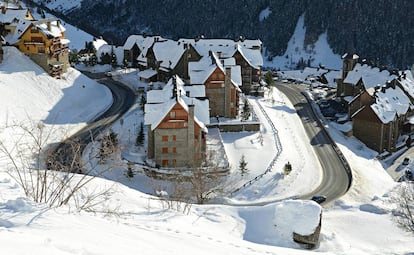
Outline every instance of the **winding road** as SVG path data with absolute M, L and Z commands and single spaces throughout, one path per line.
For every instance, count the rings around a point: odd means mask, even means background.
M 78 172 L 82 172 L 80 168 L 82 164 L 78 163 L 75 167 L 73 162 L 79 162 L 80 159 L 73 160 L 77 155 L 79 158 L 86 145 L 94 139 L 127 111 L 128 111 L 135 101 L 135 95 L 133 90 L 120 82 L 116 81 L 109 77 L 107 77 L 102 73 L 97 74 L 85 73 L 84 74 L 109 88 L 111 91 L 113 98 L 113 102 L 109 109 L 108 109 L 100 116 L 85 127 L 57 146 L 55 150 L 56 152 L 56 160 L 60 169 L 64 171 Z
M 326 196 L 327 198 L 326 203 L 334 200 L 340 197 L 346 193 L 351 185 L 352 177 L 349 167 L 341 153 L 338 150 L 326 131 L 321 125 L 313 110 L 305 97 L 301 92 L 306 88 L 301 85 L 287 84 L 279 82 L 276 82 L 276 87 L 287 96 L 294 106 L 302 122 L 306 132 L 310 140 L 310 144 L 313 148 L 320 162 L 323 171 L 321 184 L 313 191 L 299 198 L 308 199 L 317 194 Z

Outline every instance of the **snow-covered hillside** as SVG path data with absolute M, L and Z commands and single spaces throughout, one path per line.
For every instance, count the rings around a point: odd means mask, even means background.
M 112 101 L 112 96 L 109 89 L 86 77 L 76 70 L 71 68 L 60 80 L 51 77 L 41 68 L 35 64 L 26 56 L 21 53 L 14 47 L 4 47 L 4 60 L 0 65 L 0 93 L 1 97 L 0 104 L 0 125 L 12 124 L 16 122 L 32 121 L 36 122 L 41 121 L 48 125 L 58 125 L 70 132 L 80 128 L 111 105 Z
M 272 59 L 272 61 L 265 60 L 264 67 L 271 67 L 282 70 L 296 69 L 299 62 L 303 60 L 305 64 L 309 64 L 313 67 L 318 67 L 319 65 L 323 65 L 328 68 L 335 69 L 340 69 L 342 65 L 341 56 L 333 53 L 333 52 L 327 41 L 327 33 L 321 34 L 315 44 L 305 46 L 305 37 L 306 29 L 303 14 L 298 21 L 294 33 L 289 41 L 286 51 L 283 56 L 277 56 Z

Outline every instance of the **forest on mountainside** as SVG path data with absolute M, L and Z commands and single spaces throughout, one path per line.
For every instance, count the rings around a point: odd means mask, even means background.
M 402 68 L 410 67 L 414 62 L 414 0 L 348 0 L 344 1 L 332 0 L 317 1 L 313 0 L 205 0 L 201 1 L 185 0 L 160 0 L 156 1 L 148 0 L 82 0 L 81 8 L 62 13 L 68 21 L 96 35 L 102 35 L 110 42 L 123 44 L 129 34 L 157 34 L 169 38 L 176 39 L 182 37 L 192 38 L 196 36 L 203 35 L 208 38 L 237 38 L 241 36 L 252 39 L 261 39 L 265 44 L 268 56 L 283 55 L 300 16 L 305 14 L 306 38 L 306 44 L 313 44 L 323 32 L 328 32 L 328 42 L 336 53 L 341 55 L 345 52 L 354 52 L 376 64 Z M 260 12 L 268 7 L 271 11 L 270 15 L 263 20 L 259 19 Z

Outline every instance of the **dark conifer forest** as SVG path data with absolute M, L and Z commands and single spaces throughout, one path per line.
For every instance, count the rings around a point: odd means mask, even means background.
M 64 13 L 69 21 L 96 35 L 103 35 L 105 39 L 121 45 L 129 35 L 140 33 L 155 34 L 174 39 L 181 37 L 193 37 L 201 35 L 211 38 L 217 37 L 234 38 L 241 36 L 254 39 L 259 38 L 264 42 L 270 56 L 282 55 L 293 32 L 299 17 L 305 14 L 306 38 L 307 45 L 315 42 L 320 34 L 326 31 L 328 35 L 328 41 L 335 53 L 341 54 L 352 51 L 378 64 L 402 68 L 406 68 L 414 64 L 414 0 L 408 0 L 236 0 L 204 0 L 200 1 L 188 0 L 83 0 L 81 8 Z M 260 12 L 267 7 L 273 12 L 263 21 L 258 20 Z

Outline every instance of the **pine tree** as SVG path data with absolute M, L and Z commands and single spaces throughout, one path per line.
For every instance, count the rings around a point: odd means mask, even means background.
M 143 122 L 141 122 L 140 127 L 139 133 L 136 139 L 136 146 L 142 146 L 144 143 L 145 138 L 144 135 L 144 131 Z
M 244 105 L 243 107 L 241 116 L 242 120 L 248 120 L 250 116 L 251 112 L 250 114 L 250 108 L 249 103 L 247 99 L 244 99 Z
M 89 59 L 89 65 L 94 66 L 95 66 L 98 62 L 97 56 L 95 50 L 91 55 Z
M 247 174 L 248 173 L 247 162 L 245 161 L 245 157 L 243 154 L 239 162 L 239 170 L 241 174 L 241 176 L 243 176 Z
M 111 64 L 114 69 L 117 65 L 117 58 L 113 48 L 113 45 L 111 48 Z

